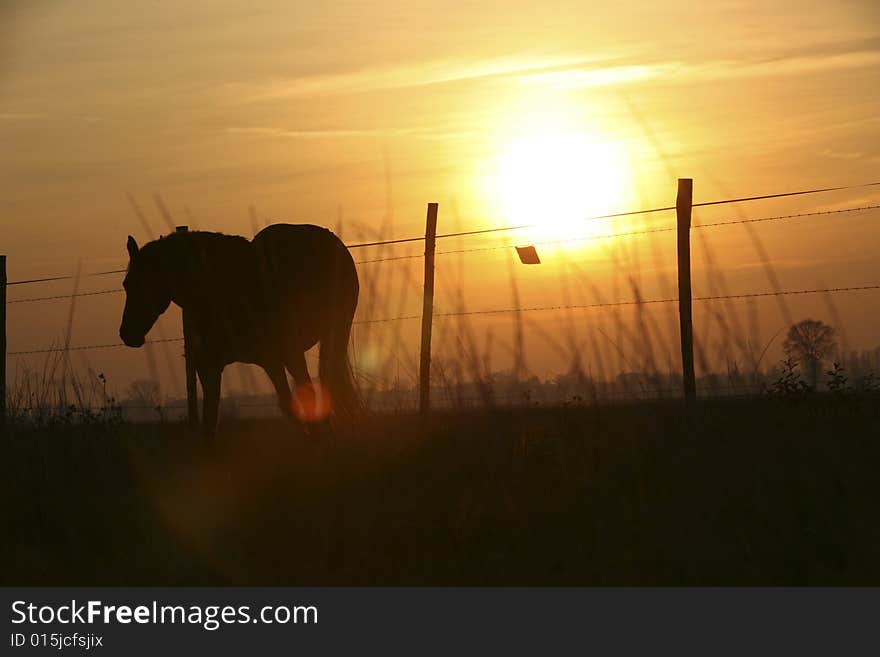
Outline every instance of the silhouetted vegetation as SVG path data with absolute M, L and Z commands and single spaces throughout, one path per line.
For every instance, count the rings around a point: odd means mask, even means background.
M 880 417 L 876 398 L 853 394 L 845 404 L 833 395 L 702 402 L 690 416 L 674 401 L 623 404 L 438 413 L 426 428 L 412 415 L 377 416 L 360 427 L 322 440 L 296 433 L 282 420 L 228 421 L 217 445 L 210 448 L 192 439 L 179 424 L 120 425 L 106 422 L 15 429 L 5 438 L 3 466 L 3 581 L 10 584 L 880 584 L 880 533 L 875 520 L 880 491 L 875 465 L 880 457 Z

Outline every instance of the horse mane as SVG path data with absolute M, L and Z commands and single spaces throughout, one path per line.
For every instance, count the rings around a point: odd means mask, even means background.
M 190 278 L 192 272 L 199 268 L 213 276 L 225 278 L 233 272 L 242 272 L 252 269 L 252 258 L 251 241 L 244 237 L 216 232 L 200 231 L 176 232 L 144 244 L 140 249 L 138 257 L 139 267 L 145 267 L 148 271 L 165 272 L 173 276 Z
M 246 244 L 250 244 L 250 240 L 240 235 L 229 235 L 221 232 L 201 231 L 181 231 L 162 236 L 158 239 L 146 245 L 158 243 L 169 243 L 177 241 L 201 246 L 207 248 L 222 250 L 234 250 Z
M 219 232 L 201 231 L 176 232 L 166 235 L 145 244 L 140 250 L 140 254 L 148 258 L 165 256 L 169 253 L 175 253 L 192 255 L 197 252 L 203 253 L 209 257 L 222 259 L 240 257 L 246 247 L 250 246 L 250 240 L 240 235 L 230 235 Z

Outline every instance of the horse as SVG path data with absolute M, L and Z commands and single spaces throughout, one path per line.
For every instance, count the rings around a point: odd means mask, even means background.
M 132 235 L 127 240 L 129 263 L 124 281 L 125 301 L 119 333 L 124 345 L 136 348 L 145 344 L 147 333 L 172 302 L 182 308 L 187 354 L 191 357 L 203 391 L 202 430 L 207 439 L 216 434 L 222 373 L 225 366 L 236 361 L 261 365 L 274 386 L 282 414 L 308 422 L 324 421 L 323 409 L 331 408 L 335 419 L 354 416 L 361 405 L 348 354 L 348 344 L 359 293 L 359 280 L 352 256 L 342 241 L 328 229 L 308 224 L 273 224 L 260 231 L 253 239 L 213 232 L 175 232 L 139 247 Z M 320 342 L 319 371 L 322 404 L 316 413 L 315 394 L 306 363 L 305 352 Z M 295 381 L 296 403 L 291 393 L 285 368 Z

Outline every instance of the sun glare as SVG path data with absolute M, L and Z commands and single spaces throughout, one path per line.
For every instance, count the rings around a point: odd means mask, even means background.
M 519 137 L 512 141 L 499 157 L 495 177 L 495 193 L 509 222 L 513 225 L 536 225 L 528 234 L 528 239 L 538 240 L 575 239 L 608 233 L 610 228 L 607 220 L 590 220 L 593 216 L 606 214 L 622 209 L 628 177 L 628 168 L 623 150 L 618 146 L 583 133 L 566 133 L 538 134 Z

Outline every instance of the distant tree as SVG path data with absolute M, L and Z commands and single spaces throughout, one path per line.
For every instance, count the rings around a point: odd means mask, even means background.
M 787 355 L 800 363 L 812 386 L 816 388 L 823 360 L 830 355 L 836 346 L 835 331 L 832 327 L 818 320 L 806 319 L 791 326 L 783 346 Z
M 161 401 L 160 390 L 158 383 L 150 379 L 139 379 L 132 382 L 127 389 L 126 394 L 127 400 L 133 404 L 138 406 L 153 407 L 159 406 Z

